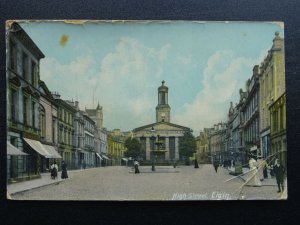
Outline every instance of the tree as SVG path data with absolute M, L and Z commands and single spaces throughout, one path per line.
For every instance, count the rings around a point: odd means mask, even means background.
M 138 139 L 134 138 L 127 138 L 125 142 L 125 146 L 127 149 L 124 153 L 125 156 L 128 157 L 137 158 L 142 155 L 142 145 Z
M 180 155 L 184 157 L 186 161 L 187 163 L 189 158 L 190 157 L 194 155 L 192 154 L 196 152 L 196 141 L 191 131 L 190 130 L 185 132 L 183 137 L 179 139 L 179 151 Z

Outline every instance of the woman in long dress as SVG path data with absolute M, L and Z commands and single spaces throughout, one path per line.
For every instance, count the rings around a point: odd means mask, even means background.
M 249 186 L 261 186 L 261 184 L 257 168 L 257 163 L 255 159 L 251 158 L 249 161 L 249 166 L 250 170 L 248 175 L 249 177 L 247 181 L 246 180 L 246 185 Z
M 62 166 L 61 164 L 62 169 L 61 178 L 64 179 L 68 178 L 67 169 L 67 165 L 63 160 L 62 162 Z

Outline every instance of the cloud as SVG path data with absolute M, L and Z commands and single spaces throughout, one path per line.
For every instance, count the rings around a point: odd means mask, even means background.
M 227 113 L 230 101 L 238 101 L 238 92 L 239 88 L 244 87 L 246 80 L 251 77 L 253 67 L 257 61 L 256 59 L 241 57 L 236 57 L 234 52 L 230 50 L 220 50 L 211 55 L 208 60 L 205 68 L 203 71 L 202 88 L 191 102 L 187 103 L 175 113 L 173 120 L 176 123 L 181 124 L 183 120 L 186 126 L 190 127 L 196 132 L 195 135 L 198 135 L 199 129 L 203 129 L 205 127 L 210 127 L 214 124 L 226 120 Z
M 109 52 L 101 59 L 94 58 L 92 51 L 84 50 L 85 53 L 66 64 L 62 64 L 54 58 L 46 58 L 41 61 L 41 79 L 45 81 L 51 91 L 58 91 L 61 95 L 61 99 L 77 99 L 79 96 L 79 104 L 81 109 L 96 107 L 98 100 L 103 107 L 105 120 L 104 125 L 110 129 L 119 128 L 124 130 L 131 129 L 141 125 L 141 121 L 149 122 L 153 122 L 154 116 L 154 108 L 157 98 L 153 94 L 153 83 L 159 84 L 162 78 L 164 71 L 164 60 L 167 60 L 171 45 L 167 43 L 161 46 L 157 49 L 148 47 L 136 39 L 124 37 L 119 40 L 113 51 Z M 127 118 L 125 122 L 123 118 Z

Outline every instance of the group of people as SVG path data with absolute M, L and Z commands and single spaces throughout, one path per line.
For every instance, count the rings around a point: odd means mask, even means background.
M 52 179 L 56 179 L 58 175 L 58 166 L 56 162 L 57 161 L 54 161 L 50 168 L 51 177 Z M 63 160 L 61 166 L 62 171 L 61 174 L 61 178 L 64 179 L 68 178 L 67 169 L 67 165 Z

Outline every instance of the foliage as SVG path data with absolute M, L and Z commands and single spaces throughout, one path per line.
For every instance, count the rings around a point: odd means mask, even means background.
M 127 149 L 124 153 L 125 157 L 129 157 L 136 158 L 140 157 L 142 154 L 142 145 L 138 139 L 134 138 L 132 140 L 129 136 L 129 138 L 127 138 L 125 142 L 125 146 Z
M 180 155 L 184 157 L 187 161 L 188 159 L 188 158 L 193 156 L 193 152 L 194 154 L 196 151 L 196 142 L 195 138 L 191 132 L 192 131 L 187 131 L 183 134 L 185 135 L 179 139 L 179 151 Z

